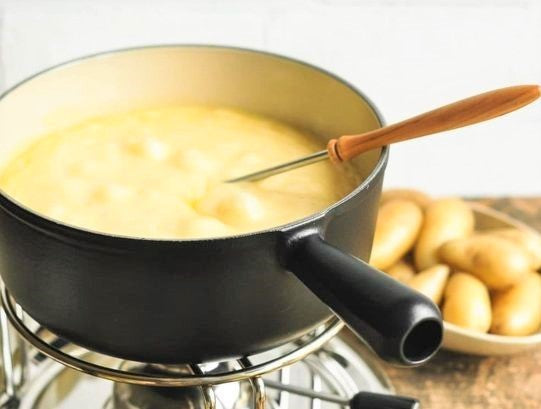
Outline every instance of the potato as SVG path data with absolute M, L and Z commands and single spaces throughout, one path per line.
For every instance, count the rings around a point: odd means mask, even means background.
M 461 272 L 456 272 L 450 278 L 444 294 L 444 302 L 442 311 L 443 319 L 448 322 L 459 326 L 465 328 L 481 332 L 487 332 L 491 326 L 492 314 L 489 293 L 485 285 L 477 278 L 469 274 Z
M 409 280 L 415 275 L 415 271 L 412 265 L 403 260 L 401 260 L 384 271 L 390 276 L 401 282 L 405 283 Z
M 417 242 L 415 247 L 414 254 L 415 265 L 418 270 L 423 270 L 439 263 L 437 255 L 437 251 L 440 246 L 447 241 L 468 236 L 472 233 L 474 226 L 474 217 L 472 209 L 463 201 L 459 199 L 449 198 L 434 201 L 425 209 L 425 220 Z
M 514 228 L 504 228 L 498 229 L 489 230 L 483 233 L 494 235 L 508 239 L 521 246 L 527 251 L 531 258 L 532 262 L 532 270 L 538 270 L 541 266 L 541 235 L 533 231 Z
M 442 264 L 438 264 L 420 272 L 409 280 L 407 281 L 407 285 L 423 294 L 432 300 L 434 303 L 439 304 L 442 298 L 447 280 L 450 273 L 450 268 L 447 266 Z
M 411 189 L 391 189 L 383 192 L 381 197 L 380 204 L 382 205 L 387 202 L 393 200 L 399 199 L 412 201 L 416 204 L 422 209 L 426 208 L 426 207 L 432 200 L 429 196 L 424 193 L 417 190 Z
M 524 278 L 531 269 L 531 261 L 529 255 L 523 248 L 504 238 L 481 234 L 462 239 L 453 240 L 446 243 L 439 249 L 439 255 L 442 261 L 454 268 L 473 274 L 483 281 L 492 290 L 503 289 L 512 285 Z
M 498 292 L 493 295 L 493 319 L 490 331 L 495 334 L 519 336 L 529 335 L 539 330 L 541 323 L 541 276 L 534 272 L 529 272 L 526 277 L 514 286 L 506 290 Z
M 422 210 L 414 202 L 396 199 L 385 203 L 379 210 L 376 224 L 375 233 L 370 262 L 374 267 L 385 270 L 399 261 L 413 246 L 420 230 L 422 224 L 423 218 Z

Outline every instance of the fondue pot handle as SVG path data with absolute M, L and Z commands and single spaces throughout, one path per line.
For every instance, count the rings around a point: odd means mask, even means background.
M 404 365 L 414 365 L 422 363 L 432 357 L 441 344 L 443 328 L 440 312 L 436 305 L 422 294 L 402 284 L 357 258 L 345 253 L 327 242 L 317 232 L 293 237 L 287 242 L 286 253 L 284 260 L 286 268 L 298 277 L 304 284 L 339 316 L 353 332 L 366 341 L 373 350 L 382 358 L 388 361 Z

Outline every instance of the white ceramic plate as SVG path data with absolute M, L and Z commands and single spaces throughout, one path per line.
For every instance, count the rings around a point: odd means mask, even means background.
M 517 353 L 541 345 L 541 331 L 537 333 L 527 336 L 508 336 L 489 334 L 477 332 L 462 328 L 450 323 L 444 322 L 444 330 L 443 347 L 447 349 L 470 354 L 481 355 L 504 355 Z M 500 212 L 479 204 L 472 203 L 471 205 L 474 211 L 476 220 L 476 230 L 481 230 L 506 227 L 514 227 L 529 230 L 533 230 L 521 222 L 507 215 Z

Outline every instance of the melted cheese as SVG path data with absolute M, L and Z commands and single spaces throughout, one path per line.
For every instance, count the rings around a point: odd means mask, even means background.
M 192 106 L 171 106 L 162 108 L 119 114 L 89 120 L 76 126 L 40 137 L 10 161 L 0 175 L 0 187 L 16 200 L 35 211 L 65 223 L 95 231 L 120 235 L 151 238 L 201 238 L 225 236 L 255 231 L 280 225 L 305 217 L 323 209 L 350 192 L 358 181 L 325 161 L 256 182 L 225 184 L 223 180 L 248 173 L 311 153 L 323 148 L 311 135 L 272 120 L 229 109 Z

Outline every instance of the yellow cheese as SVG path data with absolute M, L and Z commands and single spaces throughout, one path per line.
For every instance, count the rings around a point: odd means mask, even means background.
M 71 225 L 105 233 L 150 238 L 188 238 L 219 237 L 255 231 L 287 223 L 307 216 L 323 209 L 350 192 L 357 182 L 352 176 L 328 163 L 316 164 L 257 182 L 224 184 L 223 180 L 308 154 L 324 148 L 313 136 L 272 120 L 230 109 L 198 106 L 170 106 L 161 108 L 118 114 L 94 119 L 38 138 L 10 161 L 0 175 L 0 188 L 19 202 L 39 213 Z

